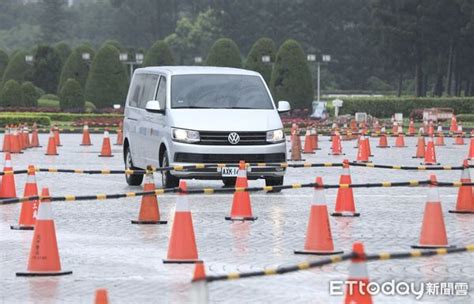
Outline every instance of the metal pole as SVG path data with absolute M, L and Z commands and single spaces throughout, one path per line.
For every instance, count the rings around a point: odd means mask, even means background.
M 133 74 L 133 63 L 128 64 L 130 65 L 130 82 L 131 82 Z
M 320 62 L 318 62 L 317 65 L 317 100 L 319 103 L 320 99 Z

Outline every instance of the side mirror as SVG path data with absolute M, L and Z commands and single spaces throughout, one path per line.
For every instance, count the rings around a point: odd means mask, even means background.
M 164 111 L 164 109 L 161 109 L 159 101 L 155 100 L 151 100 L 146 103 L 146 111 L 156 113 L 163 113 Z
M 288 101 L 279 101 L 278 104 L 278 112 L 283 113 L 290 111 L 291 109 L 290 105 Z

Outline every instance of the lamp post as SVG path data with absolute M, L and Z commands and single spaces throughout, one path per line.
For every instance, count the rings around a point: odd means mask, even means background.
M 134 60 L 129 60 L 128 55 L 127 53 L 120 53 L 119 56 L 119 60 L 123 63 L 130 66 L 130 81 L 131 81 L 135 65 L 139 65 L 143 63 L 144 57 L 145 56 L 141 53 L 136 53 L 135 56 Z
M 266 64 L 270 64 L 271 62 L 271 57 L 268 55 L 263 55 L 261 58 L 262 63 Z
M 317 100 L 319 103 L 320 99 L 320 69 L 321 61 L 317 61 Z M 331 56 L 326 54 L 323 54 L 322 57 L 322 63 L 327 63 L 331 61 Z M 316 55 L 314 54 L 308 54 L 307 57 L 307 61 L 310 62 L 316 62 Z
M 195 58 L 194 56 L 194 61 L 195 65 L 201 65 L 203 60 L 202 57 L 198 56 L 196 56 Z
M 91 58 L 90 53 L 85 52 L 87 53 L 82 53 L 81 55 L 83 60 L 87 62 L 89 62 Z
M 30 65 L 32 65 L 34 62 L 34 57 L 31 55 L 26 55 L 25 58 L 25 62 Z

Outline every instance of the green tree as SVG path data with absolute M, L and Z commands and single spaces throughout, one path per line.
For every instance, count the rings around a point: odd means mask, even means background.
M 11 57 L 7 65 L 3 74 L 2 83 L 6 83 L 7 81 L 11 79 L 15 80 L 20 83 L 26 80 L 30 79 L 32 70 L 30 65 L 26 63 L 25 58 L 26 53 L 22 51 L 18 51 Z
M 62 111 L 79 112 L 84 112 L 85 102 L 83 91 L 80 84 L 77 80 L 71 78 L 67 80 L 62 88 L 59 96 L 60 100 L 60 107 Z
M 128 86 L 128 80 L 127 73 L 124 66 L 119 59 L 119 52 L 116 48 L 109 44 L 105 44 L 98 52 L 92 62 L 85 89 L 85 99 L 94 103 L 99 108 L 111 107 L 114 104 L 119 103 L 123 103 L 126 97 Z
M 109 44 L 113 46 L 119 50 L 120 51 L 122 51 L 122 46 L 119 41 L 111 39 L 107 40 L 101 45 L 103 46 L 107 44 Z
M 37 107 L 38 105 L 38 100 L 40 96 L 37 89 L 32 82 L 23 82 L 21 86 L 23 100 L 22 104 L 27 107 Z
M 164 41 L 160 40 L 155 43 L 147 52 L 144 59 L 143 66 L 157 66 L 174 65 L 174 58 L 169 47 Z
M 206 64 L 210 66 L 218 66 L 227 67 L 242 68 L 242 62 L 239 48 L 234 41 L 228 38 L 221 38 L 214 43 L 209 52 L 207 59 Z
M 8 64 L 8 54 L 2 50 L 0 50 L 0 81 L 6 68 Z
M 80 84 L 84 90 L 89 72 L 90 60 L 93 60 L 95 53 L 91 47 L 87 45 L 81 45 L 74 49 L 71 54 L 67 59 L 62 69 L 59 83 L 58 92 L 60 92 L 65 82 L 70 78 L 77 80 Z M 88 53 L 90 57 L 89 61 L 83 60 L 82 55 L 86 53 Z
M 275 61 L 276 49 L 274 42 L 269 38 L 261 38 L 255 42 L 250 51 L 247 58 L 245 66 L 246 69 L 253 70 L 259 72 L 263 77 L 269 85 L 271 76 L 272 68 L 272 63 Z M 262 56 L 269 56 L 271 62 L 262 62 Z
M 184 17 L 178 20 L 175 31 L 165 38 L 165 42 L 170 46 L 176 60 L 180 64 L 194 64 L 194 57 L 201 56 L 208 53 L 210 47 L 215 40 L 222 36 L 222 27 L 218 21 L 220 13 L 217 12 L 211 9 L 209 9 L 204 12 L 199 13 L 195 19 Z
M 56 93 L 58 85 L 61 68 L 61 60 L 60 56 L 57 51 L 53 48 L 49 46 L 45 45 L 39 45 L 36 49 L 34 56 L 33 71 L 33 76 L 32 80 L 35 85 L 41 88 L 47 93 Z
M 303 49 L 297 41 L 290 39 L 285 42 L 280 48 L 277 53 L 274 67 L 270 83 L 275 100 L 286 100 L 292 103 L 294 108 L 309 108 L 311 104 L 314 94 L 312 83 L 312 78 Z
M 3 88 L 0 93 L 0 106 L 5 107 L 19 107 L 23 106 L 23 102 L 22 91 L 20 84 L 15 80 L 11 79 L 4 84 Z
M 65 42 L 60 42 L 54 46 L 55 49 L 59 55 L 61 59 L 62 64 L 63 66 L 65 62 L 70 55 L 72 50 L 71 49 L 69 45 Z
M 66 37 L 66 29 L 68 28 L 66 25 L 66 15 L 64 7 L 67 2 L 64 0 L 42 0 L 40 3 L 42 9 L 41 14 L 39 21 L 40 26 L 42 35 L 42 41 L 46 43 L 54 43 L 60 41 Z

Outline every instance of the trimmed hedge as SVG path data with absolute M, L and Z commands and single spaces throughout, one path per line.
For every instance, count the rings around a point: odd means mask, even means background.
M 21 115 L 26 116 L 43 116 L 47 117 L 52 121 L 69 122 L 74 121 L 78 119 L 89 119 L 104 118 L 102 117 L 109 118 L 123 118 L 123 115 L 113 114 L 90 114 L 68 113 L 63 113 L 59 112 L 57 113 L 35 112 L 25 112 L 21 113 L 13 112 L 2 112 L 0 116 L 17 116 Z
M 83 92 L 80 83 L 76 80 L 71 78 L 66 81 L 61 90 L 60 99 L 60 107 L 62 111 L 75 112 L 83 112 L 84 110 L 85 104 Z
M 51 125 L 51 121 L 49 117 L 44 115 L 21 114 L 15 113 L 4 113 L 0 114 L 0 126 L 20 124 L 21 123 L 26 123 L 30 125 L 31 125 L 36 122 L 38 124 L 44 126 L 49 126 Z M 7 114 L 9 115 L 4 115 Z
M 343 98 L 343 106 L 340 110 L 340 115 L 349 114 L 353 115 L 357 112 L 366 112 L 373 116 L 381 118 L 389 118 L 395 113 L 403 113 L 404 116 L 408 117 L 413 110 L 418 109 L 438 107 L 448 108 L 452 108 L 455 114 L 469 114 L 474 113 L 474 97 L 450 98 L 377 98 L 373 97 L 363 98 Z
M 458 121 L 463 122 L 474 122 L 474 114 L 460 114 L 456 116 Z

